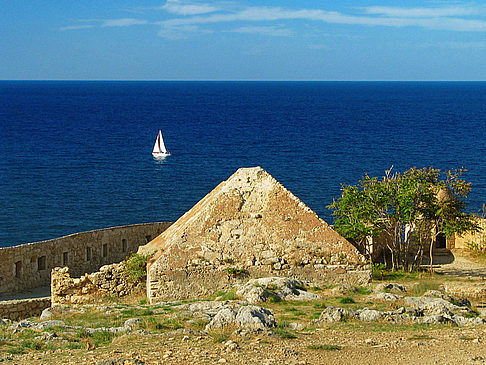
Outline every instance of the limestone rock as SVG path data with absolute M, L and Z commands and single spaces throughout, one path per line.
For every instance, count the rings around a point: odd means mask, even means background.
M 460 307 L 456 306 L 441 298 L 415 297 L 404 297 L 405 304 L 409 305 L 413 308 L 419 310 L 423 312 L 425 316 L 440 316 L 444 317 L 451 318 L 453 314 L 461 311 Z
M 364 321 L 377 321 L 382 315 L 382 313 L 376 310 L 372 310 L 367 308 L 363 308 L 365 309 L 359 310 L 355 313 L 355 315 L 359 320 Z
M 124 322 L 124 327 L 128 327 L 132 328 L 137 326 L 141 324 L 143 322 L 141 318 L 130 318 Z
M 324 309 L 319 318 L 316 322 L 336 322 L 343 321 L 347 318 L 353 316 L 354 316 L 354 311 L 348 309 L 337 307 L 336 307 L 331 306 Z
M 43 310 L 40 316 L 40 320 L 47 320 L 53 316 L 53 312 L 52 312 L 51 308 L 47 308 Z
M 146 245 L 139 248 L 139 253 L 155 253 L 148 264 L 147 293 L 151 303 L 164 300 L 182 299 L 206 296 L 219 290 L 227 289 L 250 278 L 278 276 L 309 280 L 319 286 L 342 282 L 360 285 L 367 284 L 371 278 L 371 270 L 365 259 L 354 246 L 336 232 L 301 201 L 260 167 L 240 169 L 227 180 L 220 184 L 164 232 Z
M 305 282 L 293 279 L 278 277 L 266 277 L 268 278 L 251 279 L 244 285 L 240 286 L 236 293 L 238 295 L 250 303 L 265 302 L 269 297 L 273 296 L 277 297 L 281 300 L 311 300 L 322 299 L 322 297 L 316 294 L 308 292 L 304 290 Z
M 235 323 L 236 317 L 236 313 L 232 308 L 226 307 L 222 309 L 218 311 L 218 312 L 214 317 L 209 324 L 206 325 L 206 330 L 218 328 L 223 328 L 231 325 Z
M 276 327 L 276 322 L 272 313 L 267 309 L 261 307 L 250 305 L 245 306 L 241 306 L 237 311 L 229 307 L 225 307 L 220 310 L 206 327 L 205 329 L 208 330 L 222 328 L 229 326 L 234 325 L 240 328 L 249 329 L 263 329 Z
M 342 296 L 351 293 L 356 293 L 359 291 L 358 290 L 355 286 L 348 284 L 344 284 L 342 283 L 335 286 L 335 287 L 331 289 L 331 294 L 335 296 Z
M 236 323 L 238 327 L 254 329 L 260 329 L 271 328 L 276 327 L 276 322 L 274 317 L 272 313 L 267 309 L 261 307 L 249 305 L 241 307 L 236 315 Z
M 397 293 L 399 294 L 405 292 L 406 290 L 404 286 L 400 284 L 396 283 L 381 283 L 376 286 L 374 291 L 377 292 L 386 292 Z
M 368 297 L 371 299 L 381 300 L 390 301 L 396 301 L 403 297 L 402 296 L 397 294 L 384 292 L 380 292 L 376 294 Z

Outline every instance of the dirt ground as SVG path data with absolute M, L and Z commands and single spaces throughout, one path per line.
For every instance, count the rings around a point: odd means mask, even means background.
M 288 339 L 266 334 L 234 335 L 222 342 L 216 342 L 213 337 L 196 334 L 165 334 L 144 337 L 129 335 L 118 338 L 113 343 L 106 347 L 89 351 L 83 350 L 70 350 L 12 356 L 2 361 L 15 364 L 207 364 L 221 363 L 232 364 L 482 364 L 486 362 L 486 327 L 462 328 L 443 326 L 439 328 L 420 330 L 412 328 L 354 324 L 341 326 L 329 326 L 310 332 L 297 332 L 297 338 Z
M 263 305 L 271 310 L 278 322 L 294 322 L 301 325 L 300 329 L 254 332 L 229 329 L 206 333 L 199 327 L 183 324 L 182 328 L 166 329 L 146 335 L 130 333 L 116 337 L 97 347 L 88 342 L 78 342 L 80 348 L 56 347 L 43 347 L 40 351 L 24 347 L 24 353 L 9 353 L 5 350 L 10 340 L 0 338 L 0 364 L 94 364 L 98 365 L 143 364 L 306 364 L 486 364 L 486 324 L 470 327 L 459 327 L 448 324 L 434 325 L 421 325 L 412 323 L 368 322 L 352 321 L 316 325 L 313 320 L 319 312 L 318 303 L 302 304 L 288 302 Z M 432 278 L 404 279 L 403 283 L 410 288 L 419 285 L 435 288 L 444 280 L 484 281 L 482 273 L 486 272 L 484 263 L 462 256 L 444 268 L 443 274 Z M 367 295 L 355 294 L 353 306 L 381 306 L 385 304 L 368 302 Z M 326 297 L 324 305 L 337 305 L 339 298 Z M 153 318 L 160 322 L 172 313 Z M 93 322 L 102 320 L 97 316 Z M 148 316 L 143 319 L 149 323 Z

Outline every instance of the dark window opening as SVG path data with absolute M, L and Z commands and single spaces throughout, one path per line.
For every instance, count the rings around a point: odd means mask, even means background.
M 128 248 L 127 245 L 127 241 L 126 239 L 122 239 L 122 252 L 127 252 Z
M 149 243 L 151 241 L 151 237 L 152 236 L 149 235 L 145 236 L 146 240 L 146 243 Z
M 62 263 L 63 266 L 67 266 L 68 264 L 68 252 L 63 252 Z
M 87 247 L 86 250 L 86 261 L 90 261 L 91 259 L 91 247 Z
M 45 270 L 46 268 L 46 256 L 40 256 L 42 257 L 38 257 L 37 262 L 38 271 Z
M 21 277 L 22 269 L 22 263 L 21 261 L 17 261 L 16 263 L 15 261 L 15 276 L 16 278 L 20 278 Z
M 103 244 L 102 249 L 102 255 L 103 257 L 107 257 L 108 249 L 107 244 Z
M 436 242 L 436 248 L 446 248 L 446 235 L 444 233 L 440 233 L 437 235 Z

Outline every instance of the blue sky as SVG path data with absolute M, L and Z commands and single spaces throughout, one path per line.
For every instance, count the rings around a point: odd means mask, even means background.
M 448 1 L 444 0 L 420 1 L 324 1 L 227 1 L 163 0 L 159 1 L 93 0 L 72 1 L 58 0 L 0 0 L 0 79 L 57 80 L 324 80 L 486 80 L 486 2 Z

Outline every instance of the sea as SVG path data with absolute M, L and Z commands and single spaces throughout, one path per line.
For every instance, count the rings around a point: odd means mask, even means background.
M 468 210 L 478 213 L 486 202 L 486 82 L 202 82 L 0 81 L 0 247 L 54 238 L 77 232 L 114 226 L 156 221 L 175 221 L 216 186 L 241 167 L 261 166 L 332 225 L 332 215 L 326 206 L 339 197 L 342 184 L 357 184 L 364 174 L 381 177 L 390 167 L 402 172 L 411 167 L 433 167 L 445 170 L 467 168 L 464 178 L 472 183 Z M 162 160 L 153 159 L 151 153 L 159 128 L 172 155 Z

